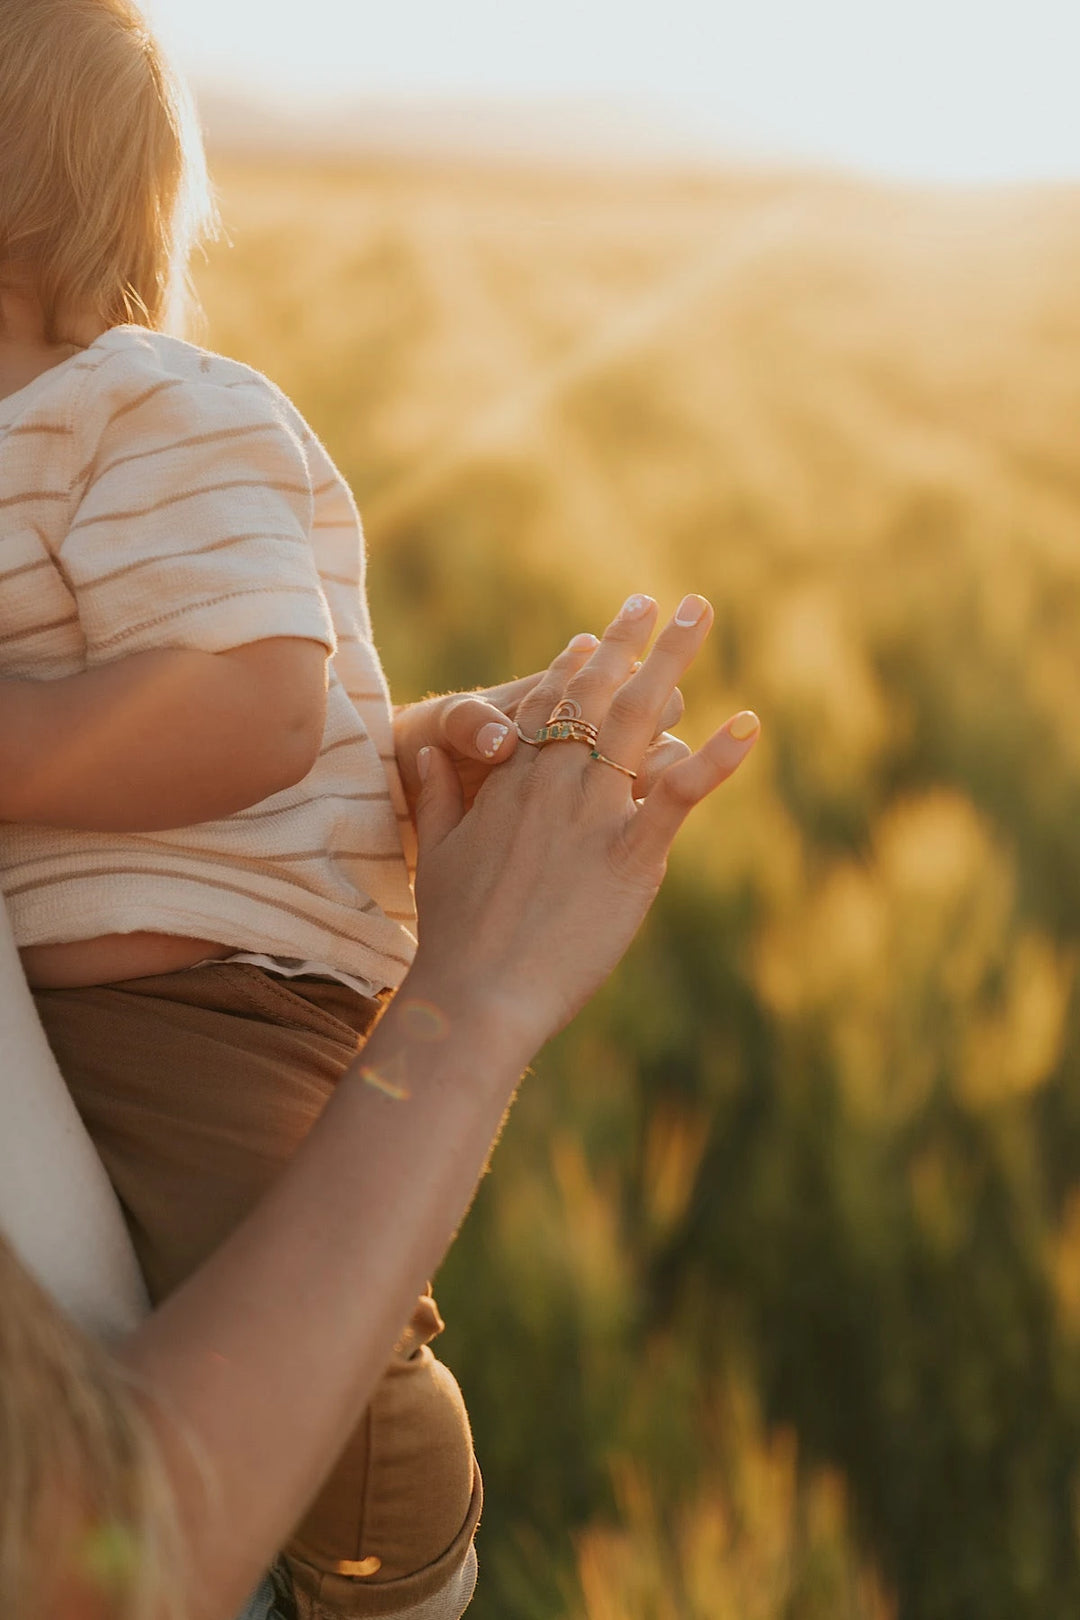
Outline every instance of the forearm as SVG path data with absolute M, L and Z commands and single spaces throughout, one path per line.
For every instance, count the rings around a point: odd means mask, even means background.
M 274 654 L 284 643 L 270 641 L 216 654 L 184 649 L 152 650 L 57 681 L 0 681 L 0 820 L 118 832 L 150 831 L 215 819 L 263 799 L 307 774 L 321 731 L 321 702 L 316 688 L 314 703 L 274 702 L 264 680 Z
M 443 1026 L 430 1007 L 449 998 L 439 984 L 410 979 L 364 1049 L 363 1065 L 350 1072 L 296 1159 L 240 1230 L 129 1342 L 125 1355 L 145 1386 L 160 1392 L 163 1435 L 191 1548 L 190 1563 L 204 1583 L 190 1611 L 202 1620 L 228 1620 L 274 1549 L 286 1538 L 338 1453 L 342 1438 L 366 1404 L 426 1278 L 434 1272 L 467 1208 L 529 1050 L 504 1019 L 460 1004 Z M 190 1458 L 185 1436 L 213 1462 L 212 1499 Z
M 193 1620 L 226 1620 L 293 1523 L 337 1454 L 342 1434 L 365 1406 L 423 1280 L 435 1270 L 470 1201 L 523 1065 L 590 995 L 621 955 L 657 892 L 673 835 L 689 811 L 733 772 L 754 743 L 757 717 L 741 714 L 668 772 L 642 806 L 631 797 L 623 772 L 640 764 L 675 682 L 707 634 L 709 613 L 674 619 L 632 675 L 655 621 L 648 599 L 632 598 L 578 678 L 566 682 L 569 654 L 560 657 L 523 706 L 522 728 L 535 730 L 563 695 L 605 718 L 597 754 L 570 747 L 518 752 L 464 815 L 462 785 L 447 754 L 431 747 L 418 756 L 422 789 L 418 803 L 420 954 L 397 999 L 292 1164 L 241 1228 L 128 1344 L 126 1357 L 146 1390 L 157 1393 L 160 1430 L 202 1591 L 188 1604 Z M 192 1446 L 212 1471 L 210 1482 L 193 1462 Z

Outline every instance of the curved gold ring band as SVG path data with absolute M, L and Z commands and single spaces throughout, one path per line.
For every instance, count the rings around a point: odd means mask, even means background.
M 590 753 L 590 759 L 607 765 L 619 772 L 632 779 L 636 779 L 638 775 L 636 771 L 606 756 L 593 747 Z
M 534 738 L 529 737 L 524 733 L 519 724 L 515 723 L 515 727 L 519 740 L 530 747 L 539 748 L 543 745 Z

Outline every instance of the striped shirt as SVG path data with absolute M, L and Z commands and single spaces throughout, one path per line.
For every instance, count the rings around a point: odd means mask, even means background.
M 373 644 L 365 596 L 363 540 L 352 495 L 323 447 L 281 392 L 248 367 L 139 327 L 122 325 L 0 402 L 0 678 L 54 680 L 152 648 L 192 648 L 214 653 L 279 635 L 320 640 L 331 654 L 324 740 L 317 763 L 301 783 L 222 820 L 148 834 L 108 834 L 25 825 L 0 825 L 0 881 L 19 946 L 145 930 L 221 941 L 238 949 L 313 960 L 377 984 L 399 984 L 415 951 L 415 916 L 403 843 L 409 820 L 394 760 L 389 692 Z

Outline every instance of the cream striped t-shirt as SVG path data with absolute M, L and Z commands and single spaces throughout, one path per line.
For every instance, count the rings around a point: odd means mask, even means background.
M 120 326 L 0 402 L 0 678 L 53 680 L 151 648 L 192 648 L 216 653 L 260 639 L 285 636 L 320 640 L 331 652 L 325 736 L 317 763 L 300 783 L 228 818 L 158 833 L 118 834 L 0 824 L 0 880 L 19 946 L 144 930 L 218 940 L 242 950 L 309 959 L 376 984 L 398 985 L 415 953 L 415 916 L 403 843 L 409 822 L 394 759 L 389 694 L 373 643 L 365 596 L 363 541 L 352 495 L 321 444 L 281 392 L 256 371 L 140 326 Z

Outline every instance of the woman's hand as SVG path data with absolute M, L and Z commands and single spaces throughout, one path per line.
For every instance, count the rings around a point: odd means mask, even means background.
M 510 758 L 518 742 L 514 721 L 522 702 L 543 676 L 538 673 L 487 689 L 431 697 L 396 709 L 393 724 L 396 759 L 413 819 L 421 785 L 416 762 L 422 749 L 434 746 L 444 751 L 457 769 L 465 806 L 469 806 L 493 766 Z M 595 637 L 587 640 L 595 647 Z
M 519 744 L 517 726 L 522 706 L 548 672 L 540 672 L 489 688 L 432 697 L 396 709 L 393 724 L 396 759 L 413 820 L 421 787 L 417 764 L 419 753 L 427 747 L 438 747 L 450 757 L 460 781 L 464 809 L 468 809 L 493 768 L 510 760 Z M 646 796 L 652 781 L 674 760 L 690 752 L 665 730 L 653 742 L 639 782 L 638 797 Z M 595 636 L 585 633 L 575 636 L 561 656 L 564 679 L 587 661 L 599 644 Z M 661 718 L 664 729 L 676 725 L 684 709 L 681 693 L 674 691 Z
M 423 1281 L 436 1269 L 472 1197 L 522 1070 L 542 1043 L 580 1007 L 620 958 L 659 887 L 672 838 L 685 816 L 740 764 L 758 734 L 757 717 L 738 714 L 699 749 L 667 766 L 642 804 L 631 776 L 644 760 L 677 680 L 703 643 L 713 615 L 701 598 L 688 598 L 635 672 L 657 617 L 653 601 L 632 598 L 593 652 L 568 649 L 520 701 L 519 718 L 525 735 L 534 734 L 565 695 L 598 727 L 597 759 L 581 741 L 517 747 L 505 765 L 489 774 L 470 811 L 451 754 L 429 743 L 418 810 L 420 947 L 414 966 L 294 1160 L 223 1246 L 130 1337 L 122 1352 L 141 1389 L 156 1391 L 161 1404 L 150 1406 L 190 1551 L 193 1587 L 184 1612 L 199 1620 L 232 1615 L 313 1495 L 370 1395 Z
M 517 749 L 502 770 L 489 776 L 470 811 L 447 752 L 431 745 L 418 762 L 425 776 L 417 813 L 420 853 L 417 880 L 420 949 L 409 982 L 444 1012 L 488 994 L 531 1052 L 573 1016 L 620 959 L 658 890 L 673 837 L 689 811 L 732 774 L 755 743 L 760 723 L 746 710 L 732 718 L 693 755 L 678 744 L 680 756 L 660 771 L 642 802 L 638 773 L 657 734 L 679 677 L 698 653 L 712 624 L 712 609 L 703 597 L 687 596 L 640 667 L 636 667 L 656 623 L 656 603 L 646 597 L 632 597 L 586 659 L 573 642 L 522 698 L 517 717 L 524 733 L 535 733 L 562 699 L 578 705 L 582 719 L 599 727 L 595 752 L 583 741 L 560 741 Z

